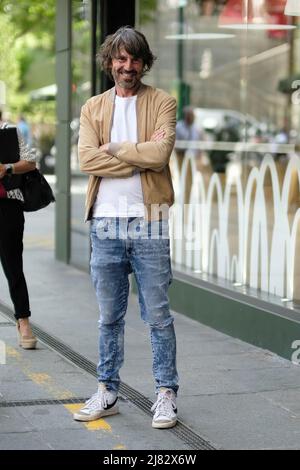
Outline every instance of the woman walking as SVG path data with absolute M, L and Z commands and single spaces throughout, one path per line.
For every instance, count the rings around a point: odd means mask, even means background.
M 2 179 L 7 176 L 12 179 L 17 175 L 21 175 L 35 169 L 36 163 L 34 152 L 25 144 L 20 132 L 16 129 L 19 146 L 20 160 L 16 163 L 10 163 L 4 164 L 0 162 L 0 258 L 3 269 L 8 282 L 10 294 L 14 307 L 20 346 L 25 349 L 35 349 L 37 341 L 31 330 L 29 319 L 31 314 L 30 309 L 28 292 L 26 282 L 23 271 L 23 246 L 24 216 L 22 206 L 23 195 L 20 188 L 15 188 L 11 190 L 6 189 Z M 8 126 L 2 121 L 2 116 L 0 111 L 0 130 Z M 4 149 L 0 149 L 3 156 Z

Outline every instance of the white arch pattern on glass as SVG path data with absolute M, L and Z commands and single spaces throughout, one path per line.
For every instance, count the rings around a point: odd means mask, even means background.
M 300 184 L 300 157 L 294 153 L 290 155 L 281 190 L 276 165 L 271 155 L 265 155 L 259 168 L 251 168 L 244 192 L 240 175 L 227 180 L 223 191 L 219 175 L 214 172 L 206 190 L 203 177 L 197 169 L 194 154 L 187 151 L 180 172 L 176 156 L 173 154 L 171 161 L 172 174 L 175 191 L 175 202 L 170 219 L 171 249 L 173 261 L 198 272 L 213 274 L 215 265 L 217 276 L 232 282 L 250 286 L 278 296 L 293 299 L 294 293 L 294 277 L 297 237 L 300 219 L 300 207 L 296 212 L 290 228 L 288 211 L 290 190 L 293 175 L 296 171 L 298 188 Z M 236 195 L 237 211 L 237 248 L 235 253 L 230 254 L 228 232 L 228 225 L 230 221 L 230 210 L 231 196 L 233 189 Z M 273 202 L 274 222 L 271 235 L 271 244 L 268 240 L 267 209 L 264 184 L 267 172 L 270 172 Z M 183 225 L 184 202 L 186 190 L 186 182 L 189 165 L 191 166 L 192 182 L 188 206 L 186 210 L 186 221 Z M 216 204 L 218 227 L 211 230 L 211 220 L 214 200 Z M 180 237 L 180 224 L 184 226 L 184 237 Z

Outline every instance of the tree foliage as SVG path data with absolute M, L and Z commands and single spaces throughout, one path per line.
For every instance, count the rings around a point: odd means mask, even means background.
M 42 39 L 46 35 L 50 36 L 54 39 L 56 3 L 55 0 L 24 0 L 20 1 L 10 0 L 0 0 L 0 13 L 2 13 L 15 28 L 15 33 L 18 38 L 28 33 L 31 33 Z
M 37 116 L 35 103 L 30 102 L 30 98 L 29 91 L 34 87 L 34 79 L 40 78 L 41 83 L 36 86 L 44 86 L 42 79 L 46 72 L 50 76 L 48 64 L 49 58 L 53 57 L 55 40 L 55 26 L 56 0 L 0 0 L 0 39 L 1 43 L 0 62 L 0 80 L 5 82 L 7 93 L 7 109 L 13 114 L 23 111 Z M 47 59 L 47 67 L 39 67 L 39 73 L 32 77 L 31 70 L 40 57 Z M 51 108 L 51 115 L 54 115 Z M 48 113 L 45 108 L 45 113 Z
M 19 85 L 19 70 L 18 65 L 15 58 L 16 54 L 15 38 L 15 34 L 13 26 L 9 22 L 3 15 L 0 15 L 0 42 L 1 46 L 0 53 L 0 80 L 5 84 L 6 92 L 6 98 L 8 103 L 12 95 L 17 89 Z
M 157 7 L 157 0 L 143 0 L 141 3 L 140 7 L 139 16 L 140 24 L 143 25 L 150 21 L 154 19 L 156 13 Z

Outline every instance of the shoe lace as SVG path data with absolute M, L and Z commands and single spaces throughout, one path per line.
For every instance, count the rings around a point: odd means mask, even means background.
M 151 409 L 152 413 L 153 412 L 155 411 L 155 415 L 162 415 L 170 417 L 172 414 L 176 409 L 176 405 L 174 400 L 170 391 L 167 390 L 167 391 L 159 393 L 157 401 L 154 404 Z
M 108 398 L 109 398 L 106 390 L 103 390 L 99 389 L 90 399 L 86 401 L 85 406 L 84 408 L 93 410 L 96 409 L 103 409 L 107 407 L 108 403 Z

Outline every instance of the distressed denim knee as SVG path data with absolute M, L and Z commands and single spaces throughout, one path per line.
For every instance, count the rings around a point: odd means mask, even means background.
M 148 308 L 147 309 L 147 310 L 143 317 L 143 320 L 152 328 L 162 329 L 166 328 L 174 322 L 174 317 L 170 314 L 169 310 L 165 311 L 162 311 L 158 309 Z

